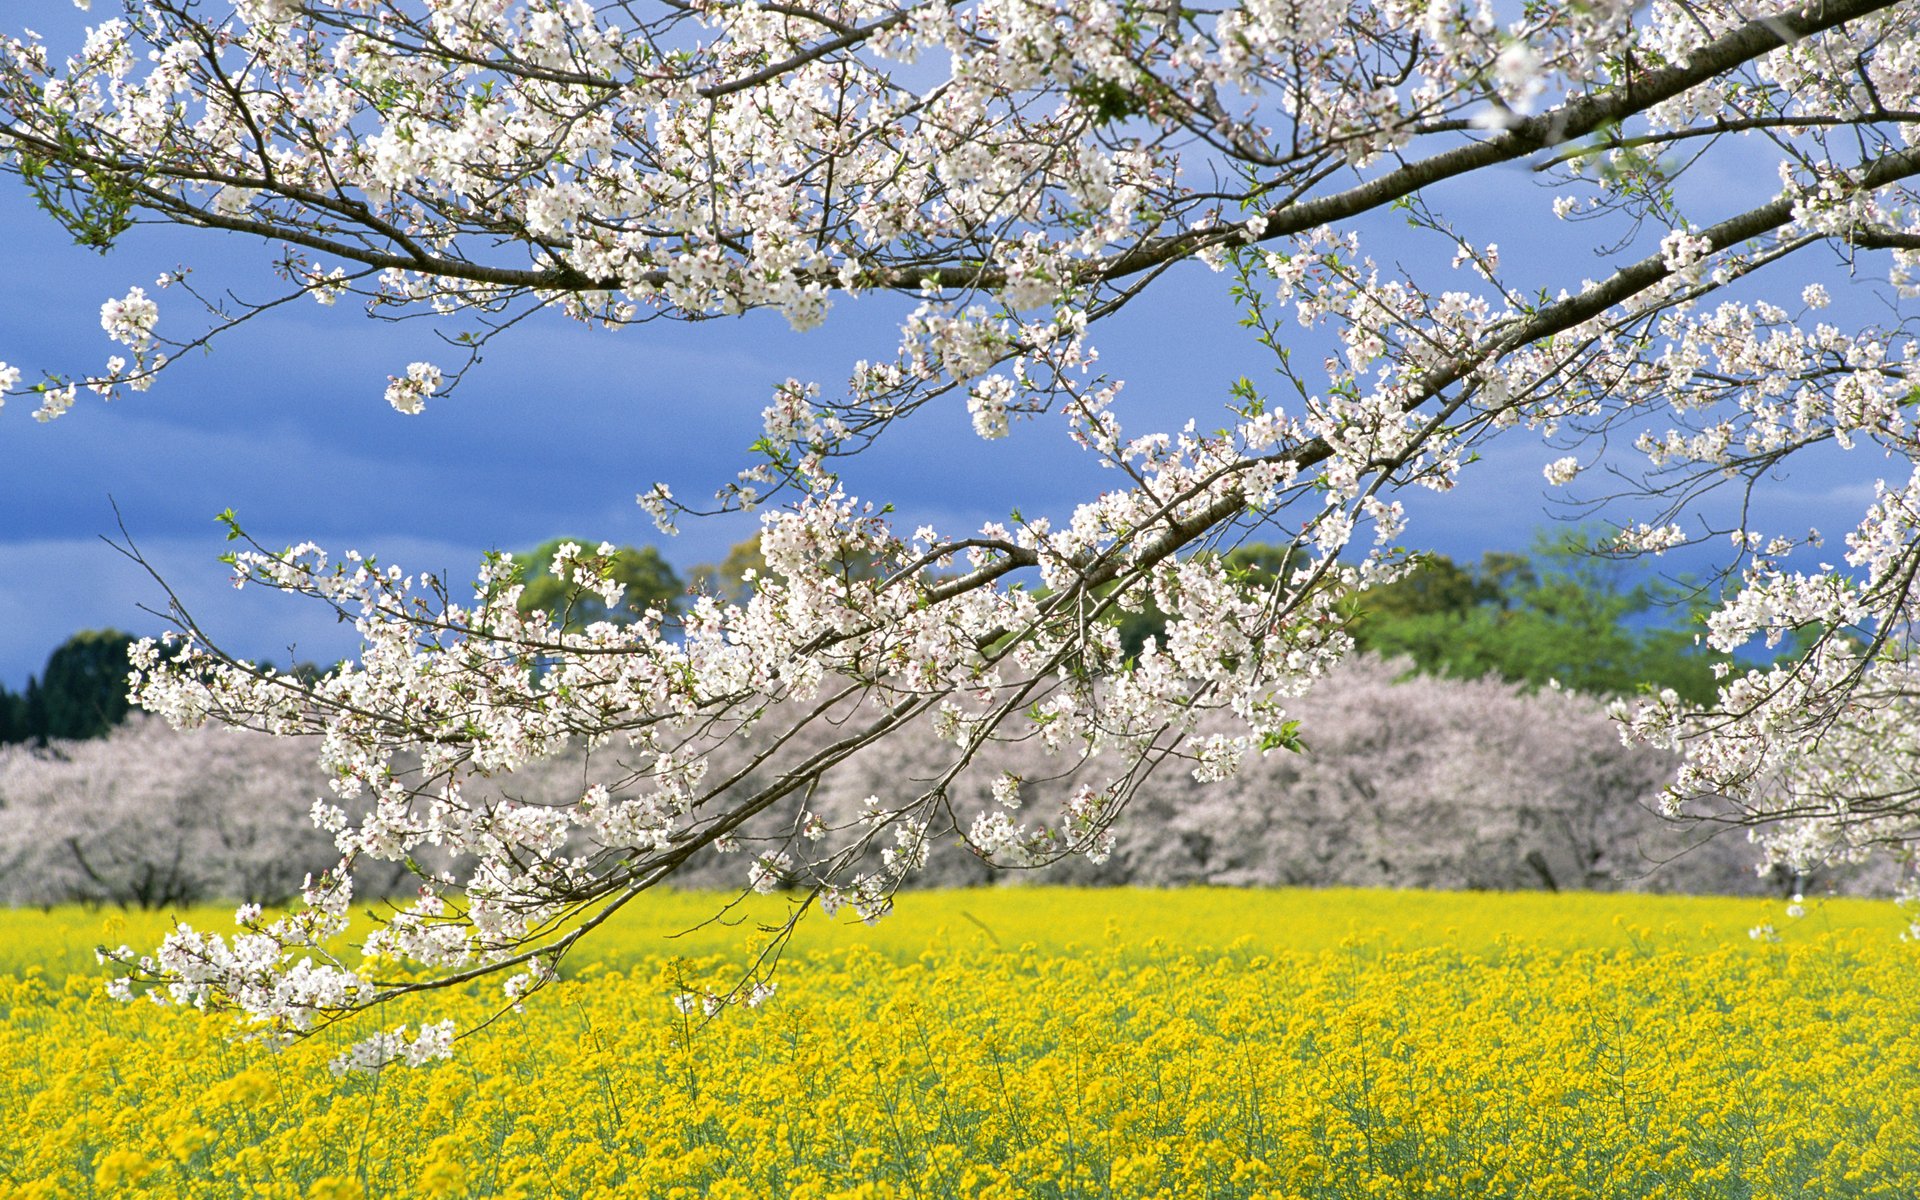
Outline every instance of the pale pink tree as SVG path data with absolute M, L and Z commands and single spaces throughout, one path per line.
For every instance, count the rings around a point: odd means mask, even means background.
M 1671 503 L 1627 520 L 1619 546 L 1653 553 L 1709 536 L 1733 548 L 1717 646 L 1818 628 L 1799 661 L 1739 680 L 1704 714 L 1661 699 L 1627 716 L 1639 732 L 1683 749 L 1682 789 L 1723 794 L 1781 830 L 1777 852 L 1799 860 L 1911 836 L 1908 628 L 1919 549 L 1906 325 L 1920 226 L 1910 182 L 1920 167 L 1920 8 L 1890 0 L 1533 5 L 1282 0 L 1213 10 L 1128 0 L 236 0 L 228 6 L 135 0 L 65 56 L 24 32 L 0 45 L 0 134 L 7 166 L 82 242 L 106 246 L 135 219 L 247 235 L 273 247 L 285 296 L 427 318 L 475 350 L 541 308 L 601 327 L 774 309 L 802 330 L 826 321 L 835 296 L 880 291 L 903 297 L 899 334 L 830 384 L 795 379 L 775 387 L 755 457 L 717 491 L 719 508 L 762 507 L 766 573 L 750 599 L 571 632 L 517 611 L 511 563 L 490 560 L 471 589 L 313 547 L 242 546 L 236 578 L 332 604 L 359 626 L 361 656 L 315 681 L 232 660 L 183 612 L 177 654 L 141 658 L 139 698 L 166 719 L 316 736 L 339 802 L 316 811 L 343 856 L 293 915 L 222 935 L 182 930 L 144 965 L 182 1001 L 232 1004 L 287 1035 L 406 993 L 498 975 L 517 999 L 606 916 L 774 813 L 793 836 L 739 861 L 744 884 L 878 919 L 901 881 L 954 842 L 1010 866 L 1111 853 L 1111 820 L 1157 769 L 1214 781 L 1296 739 L 1294 702 L 1345 653 L 1341 598 L 1396 574 L 1407 486 L 1448 490 L 1487 440 L 1522 429 L 1565 445 L 1546 479 L 1573 488 L 1607 467 Z M 847 495 L 833 468 L 930 405 L 964 405 L 982 438 L 1047 421 L 1112 470 L 1112 487 L 1065 513 L 956 530 L 893 528 L 884 501 Z M 1242 386 L 1222 429 L 1210 396 L 1178 431 L 1123 430 L 1120 385 L 1097 368 L 1099 323 L 1190 260 L 1229 273 L 1277 382 Z M 260 312 L 173 273 L 108 301 L 99 320 L 117 349 L 100 370 L 0 376 L 52 420 L 87 393 L 146 388 L 170 361 Z M 1823 444 L 1871 445 L 1899 465 L 1831 567 L 1785 532 L 1699 502 L 1716 483 L 1758 484 L 1789 455 Z M 1568 248 L 1565 275 L 1506 260 L 1448 200 L 1454 182 L 1525 167 L 1551 187 Z M 924 719 L 944 744 L 940 769 L 887 789 L 835 840 L 811 800 L 852 756 Z M 441 852 L 412 905 L 342 954 L 356 870 Z M 521 803 L 488 784 L 580 743 L 619 765 L 560 804 Z M 1075 786 L 1048 812 L 1020 803 L 1018 780 L 964 781 L 992 742 L 1037 744 Z M 385 400 L 411 414 L 454 387 L 469 363 L 396 362 Z M 1883 278 L 1881 320 L 1826 315 L 1816 267 L 1841 280 L 1847 267 Z M 1369 256 L 1383 213 L 1408 220 L 1428 248 L 1404 272 Z M 1294 547 L 1277 580 L 1233 572 L 1220 552 L 1249 536 Z M 1170 622 L 1130 655 L 1108 617 L 1151 600 Z M 617 603 L 603 557 L 568 547 L 551 569 Z M 382 1038 L 352 1062 L 439 1054 L 448 1030 Z M 1685 187 L 1697 164 L 1762 182 L 1757 197 Z M 638 497 L 667 529 L 694 510 L 642 478 Z
M 1679 820 L 1661 814 L 1665 786 L 1674 778 L 1676 755 L 1621 741 L 1602 700 L 1550 687 L 1532 691 L 1498 679 L 1461 680 L 1415 675 L 1411 662 L 1349 656 L 1294 706 L 1305 734 L 1304 752 L 1251 760 L 1232 779 L 1198 791 L 1176 776 L 1155 777 L 1128 808 L 1116 861 L 1126 882 L 1500 889 L 1643 890 L 1727 894 L 1780 894 L 1793 884 L 1758 874 L 1744 824 L 1723 802 L 1701 796 Z M 1887 874 L 1842 869 L 1802 877 L 1801 888 L 1888 894 Z
M 1418 675 L 1410 662 L 1357 654 L 1345 658 L 1291 707 L 1308 739 L 1298 753 L 1252 756 L 1228 779 L 1199 788 L 1186 772 L 1157 772 L 1143 780 L 1114 826 L 1115 851 L 1101 863 L 1078 856 L 1029 872 L 1006 869 L 942 829 L 938 840 L 962 850 L 933 855 L 902 887 L 960 887 L 1023 881 L 1159 887 L 1184 885 L 1629 890 L 1767 894 L 1782 886 L 1755 871 L 1755 855 L 1732 813 L 1704 805 L 1691 819 L 1675 822 L 1657 811 L 1676 764 L 1673 754 L 1623 742 L 1601 699 L 1490 678 L 1467 680 Z M 881 795 L 925 786 L 950 766 L 950 745 L 924 716 L 849 756 L 813 788 L 811 858 L 826 858 L 859 839 L 863 816 Z M 1090 765 L 1052 755 L 1038 739 L 989 742 L 949 791 L 955 812 L 1055 812 L 1085 781 Z M 617 756 L 575 745 L 501 777 L 468 783 L 469 801 L 564 806 L 593 785 L 615 787 L 624 769 Z M 733 850 L 689 860 L 673 877 L 679 886 L 727 889 L 758 857 L 791 851 L 795 831 L 780 811 L 768 811 L 737 828 Z M 798 725 L 792 714 L 770 713 L 764 720 L 795 727 L 791 750 L 804 758 L 838 739 L 830 721 Z M 1807 881 L 1808 888 L 1888 890 L 1888 879 L 1846 872 Z M 749 758 L 738 742 L 718 742 L 705 751 L 711 770 L 738 770 Z M 1237 718 L 1217 710 L 1202 717 L 1194 731 L 1201 737 L 1233 736 Z M 578 850 L 593 845 L 577 829 L 569 835 Z M 809 884 L 793 877 L 783 890 Z
M 74 902 L 148 908 L 174 907 L 210 899 L 279 904 L 299 894 L 307 875 L 323 873 L 339 859 L 329 837 L 314 827 L 309 813 L 327 786 L 311 744 L 218 727 L 177 732 L 156 719 L 136 717 L 103 739 L 0 747 L 0 894 L 7 902 L 44 905 Z

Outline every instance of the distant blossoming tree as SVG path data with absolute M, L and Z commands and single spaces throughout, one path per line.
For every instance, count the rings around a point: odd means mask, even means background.
M 944 853 L 902 880 L 903 887 L 960 887 L 1028 879 L 1153 887 L 1192 884 L 1520 889 L 1567 887 L 1718 893 L 1767 891 L 1743 838 L 1712 838 L 1714 819 L 1676 824 L 1650 811 L 1674 767 L 1670 753 L 1622 743 L 1598 699 L 1549 688 L 1530 692 L 1497 679 L 1459 680 L 1409 675 L 1411 663 L 1360 652 L 1348 656 L 1299 701 L 1296 711 L 1311 735 L 1310 753 L 1251 757 L 1230 780 L 1199 790 L 1180 772 L 1154 773 L 1133 794 L 1113 855 L 1098 865 L 1076 858 L 1025 877 L 998 870 L 974 853 Z M 140 714 L 101 739 L 0 748 L 0 903 L 39 905 L 74 903 L 163 908 L 228 898 L 266 905 L 283 904 L 338 857 L 333 839 L 310 820 L 313 801 L 327 787 L 309 742 L 211 725 L 180 731 Z M 867 798 L 943 769 L 951 748 L 924 718 L 849 758 L 816 787 L 809 806 L 822 820 L 819 854 L 860 836 Z M 1046 811 L 1076 790 L 1090 766 L 1061 776 L 1059 757 L 1032 740 L 983 746 L 982 769 L 956 781 L 952 802 L 972 811 L 1001 805 L 993 785 L 1015 775 L 1020 805 Z M 562 803 L 586 787 L 619 783 L 618 764 L 577 744 L 505 775 L 466 783 L 469 802 Z M 717 853 L 686 861 L 674 878 L 680 886 L 722 889 L 739 883 L 739 857 Z M 405 865 L 360 863 L 355 898 L 370 902 L 417 890 Z M 740 829 L 743 845 L 779 841 L 783 816 L 770 810 Z M 1809 881 L 1822 890 L 1885 890 L 1885 876 L 1846 874 Z M 753 757 L 750 743 L 715 744 L 709 770 L 737 769 Z M 1235 733 L 1237 716 L 1217 710 L 1202 719 L 1200 734 Z M 819 750 L 837 737 L 833 726 L 818 722 L 795 733 Z M 569 835 L 576 849 L 592 850 L 593 838 L 578 829 Z
M 1733 547 L 1710 639 L 1725 650 L 1810 629 L 1802 656 L 1768 671 L 1732 675 L 1705 711 L 1659 695 L 1622 715 L 1638 735 L 1685 751 L 1676 796 L 1717 792 L 1773 826 L 1772 854 L 1800 863 L 1908 841 L 1919 805 L 1910 631 L 1920 564 L 1909 326 L 1919 242 L 1920 5 L 1873 0 L 1532 3 L 1273 0 L 1210 9 L 1135 0 L 131 0 L 66 58 L 26 31 L 0 44 L 0 145 L 7 169 L 82 243 L 105 248 L 137 219 L 245 235 L 273 247 L 285 295 L 254 307 L 165 276 L 205 310 L 188 322 L 135 286 L 99 313 L 116 354 L 91 374 L 0 372 L 50 420 L 85 394 L 146 388 L 172 359 L 291 297 L 427 318 L 474 350 L 539 308 L 607 328 L 772 309 L 808 329 L 845 293 L 902 296 L 899 336 L 830 384 L 793 379 L 774 389 L 754 458 L 717 493 L 720 508 L 766 507 L 752 597 L 569 630 L 519 605 L 515 563 L 488 561 L 471 591 L 349 555 L 242 544 L 238 578 L 330 603 L 359 624 L 361 657 L 314 680 L 234 661 L 183 614 L 182 649 L 137 660 L 140 701 L 169 720 L 318 735 L 337 796 L 315 812 L 342 857 L 288 917 L 248 916 L 237 936 L 180 930 L 144 966 L 182 1002 L 233 1005 L 288 1036 L 397 996 L 498 974 L 510 999 L 539 986 L 581 935 L 698 856 L 736 849 L 743 884 L 876 919 L 941 841 L 1008 865 L 1109 853 L 1111 821 L 1152 771 L 1170 765 L 1211 781 L 1298 736 L 1288 705 L 1346 652 L 1342 599 L 1403 569 L 1401 488 L 1447 490 L 1488 439 L 1527 429 L 1565 449 L 1546 474 L 1558 486 L 1605 466 L 1652 499 L 1621 522 L 1619 549 L 1656 552 L 1706 538 Z M 932 405 L 965 405 L 982 438 L 1047 419 L 1112 470 L 1113 486 L 1061 518 L 897 531 L 884 505 L 845 494 L 834 466 Z M 1190 259 L 1231 274 L 1251 337 L 1273 352 L 1273 388 L 1243 383 L 1224 429 L 1123 432 L 1119 384 L 1096 367 L 1099 324 Z M 1805 530 L 1771 530 L 1701 501 L 1714 486 L 1759 487 L 1786 458 L 1824 444 L 1871 446 L 1890 465 L 1866 514 L 1824 565 Z M 1449 186 L 1517 167 L 1552 186 L 1567 248 L 1556 280 L 1476 239 Z M 847 757 L 923 717 L 947 740 L 944 764 L 875 796 L 848 837 L 829 837 L 809 798 Z M 1001 740 L 1032 741 L 1083 781 L 1051 812 L 1022 807 L 1020 779 L 995 779 L 988 805 L 957 802 L 970 763 Z M 344 950 L 355 871 L 438 850 L 412 903 Z M 619 767 L 561 804 L 473 787 L 578 743 Z M 455 386 L 468 364 L 397 363 L 385 399 L 409 414 Z M 612 551 L 563 545 L 548 570 L 616 606 Z M 1236 571 L 1224 552 L 1247 537 L 1293 545 L 1277 574 Z M 1383 266 L 1368 249 L 1389 211 L 1429 247 Z M 1835 316 L 1814 266 L 1874 296 L 1870 317 Z M 441 1053 L 445 1028 L 418 1042 L 384 1033 L 354 1063 Z M 1166 631 L 1128 653 L 1113 617 L 1152 601 Z M 1701 165 L 1755 186 L 1688 199 L 1678 177 Z M 639 499 L 665 528 L 693 510 L 654 484 Z M 781 813 L 781 837 L 742 843 L 747 822 Z M 710 769 L 718 744 L 748 747 L 745 764 Z M 1207 712 L 1231 713 L 1237 732 L 1195 732 Z
M 299 894 L 305 875 L 325 869 L 336 857 L 330 839 L 307 819 L 313 795 L 325 786 L 310 745 L 217 727 L 177 732 L 154 718 L 136 717 L 102 739 L 0 748 L 0 900 L 25 904 L 104 903 L 125 907 L 162 908 L 219 898 L 280 905 Z

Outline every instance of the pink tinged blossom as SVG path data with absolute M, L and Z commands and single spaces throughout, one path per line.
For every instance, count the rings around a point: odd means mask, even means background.
M 437 393 L 441 386 L 443 377 L 441 371 L 431 363 L 416 362 L 408 365 L 405 376 L 390 376 L 386 394 L 387 401 L 397 411 L 410 415 L 419 414 L 424 408 L 426 399 Z
M 153 346 L 152 331 L 158 319 L 158 306 L 147 296 L 143 288 L 133 286 L 123 298 L 107 300 L 100 309 L 100 325 L 114 341 L 136 350 L 145 350 Z

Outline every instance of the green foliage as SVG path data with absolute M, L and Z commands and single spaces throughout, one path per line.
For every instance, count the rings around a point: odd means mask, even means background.
M 745 575 L 750 569 L 757 577 L 767 572 L 766 560 L 760 548 L 760 535 L 756 534 L 732 546 L 723 561 L 717 564 L 699 564 L 689 572 L 689 586 L 693 591 L 710 594 L 725 602 L 744 604 L 751 598 L 753 590 Z
M 104 735 L 123 720 L 129 711 L 128 687 L 130 635 L 115 629 L 77 633 L 53 651 L 42 674 L 29 680 L 24 694 L 17 695 L 0 687 L 0 743 L 92 738 Z
M 1225 560 L 1230 573 L 1254 587 L 1268 587 L 1276 577 L 1290 568 L 1290 564 L 1299 552 L 1286 547 L 1254 543 L 1240 546 L 1227 553 Z M 1125 654 L 1129 657 L 1137 656 L 1149 637 L 1164 639 L 1168 617 L 1148 595 L 1137 611 L 1110 607 L 1101 615 L 1104 621 L 1118 629 Z M 1093 590 L 1095 597 L 1103 599 L 1113 592 L 1116 585 L 1110 582 Z M 1039 588 L 1034 591 L 1035 599 L 1044 599 L 1049 593 L 1049 589 Z
M 1540 534 L 1530 554 L 1488 552 L 1477 565 L 1464 568 L 1442 555 L 1428 556 L 1404 579 L 1353 598 L 1347 626 L 1361 649 L 1412 659 L 1422 673 L 1469 679 L 1491 675 L 1536 686 L 1555 681 L 1570 689 L 1596 695 L 1632 694 L 1645 685 L 1672 688 L 1687 699 L 1706 705 L 1716 697 L 1713 663 L 1727 660 L 1695 644 L 1696 610 L 1683 586 L 1634 578 L 1628 565 L 1591 554 L 1580 531 L 1564 530 Z M 1239 546 L 1225 556 L 1229 569 L 1250 586 L 1267 588 L 1293 568 L 1300 552 L 1287 547 L 1255 543 Z M 1129 655 L 1137 654 L 1147 638 L 1164 636 L 1167 617 L 1150 601 L 1141 612 L 1109 612 Z
M 1693 643 L 1697 622 L 1682 586 L 1636 578 L 1628 565 L 1589 554 L 1583 533 L 1560 529 L 1539 535 L 1530 553 L 1489 552 L 1475 565 L 1463 567 L 1444 556 L 1429 556 L 1406 577 L 1354 600 L 1348 628 L 1362 649 L 1411 658 L 1422 672 L 1460 678 L 1493 676 L 1540 686 L 1553 680 L 1570 689 L 1598 695 L 1630 694 L 1645 684 L 1673 688 L 1688 699 L 1705 704 L 1715 698 L 1714 662 L 1724 660 Z M 528 555 L 522 609 L 566 613 L 570 629 L 595 620 L 631 617 L 607 613 L 597 597 L 563 586 L 546 568 L 562 539 L 554 539 Z M 686 589 L 654 549 L 619 550 L 620 576 L 634 611 L 650 604 L 667 610 Z M 696 566 L 689 573 L 690 589 L 741 604 L 752 595 L 746 573 L 768 571 L 756 535 L 733 546 L 721 563 Z M 1254 542 L 1236 547 L 1224 556 L 1228 568 L 1250 585 L 1266 587 L 1295 567 L 1299 550 Z M 1137 654 L 1147 638 L 1163 636 L 1168 618 L 1150 601 L 1139 611 L 1109 610 L 1106 619 L 1118 628 L 1128 655 Z M 849 564 L 850 577 L 870 578 L 874 568 Z
M 770 571 L 760 545 L 760 535 L 756 534 L 732 546 L 721 563 L 696 565 L 689 571 L 689 590 L 697 593 L 710 594 L 725 602 L 744 604 L 754 595 L 754 588 L 745 576 L 750 569 L 758 579 L 767 577 Z M 852 556 L 842 553 L 837 560 L 838 571 L 847 582 L 880 580 L 886 578 L 900 566 L 898 562 L 880 560 L 869 556 Z
M 45 714 L 44 736 L 51 738 L 80 739 L 102 736 L 123 719 L 129 711 L 128 676 L 131 668 L 128 652 L 134 638 L 118 629 L 77 633 L 53 651 L 40 682 Z
M 1417 568 L 1397 582 L 1375 590 L 1360 599 L 1358 609 L 1364 611 L 1368 622 L 1400 621 L 1424 615 L 1464 613 L 1484 603 L 1497 602 L 1507 591 L 1498 577 L 1484 567 L 1479 572 L 1462 569 L 1445 556 L 1434 555 L 1423 559 Z M 1489 553 L 1487 560 L 1502 557 Z
M 1716 693 L 1713 663 L 1726 659 L 1695 644 L 1696 619 L 1685 588 L 1660 581 L 1632 580 L 1626 565 L 1589 554 L 1583 534 L 1568 530 L 1538 536 L 1530 556 L 1489 553 L 1476 568 L 1463 569 L 1441 555 L 1430 558 L 1405 579 L 1360 597 L 1349 629 L 1362 649 L 1411 658 L 1422 671 L 1463 679 L 1491 675 L 1539 686 L 1555 680 L 1567 688 L 1596 695 L 1631 694 L 1645 685 L 1670 688 L 1698 703 L 1711 703 Z
M 524 585 L 518 608 L 521 612 L 546 611 L 568 630 L 577 631 L 597 622 L 627 623 L 649 608 L 673 612 L 685 591 L 682 581 L 657 550 L 651 547 L 620 547 L 614 552 L 612 576 L 626 588 L 623 604 L 610 608 L 599 595 L 553 576 L 550 563 L 561 546 L 571 540 L 590 551 L 597 543 L 586 539 L 554 538 L 516 559 L 522 564 L 520 578 Z
M 141 182 L 132 172 L 116 172 L 96 159 L 88 145 L 77 135 L 62 127 L 59 132 L 58 153 L 51 158 L 24 151 L 18 156 L 16 172 L 34 196 L 37 205 L 64 227 L 76 244 L 105 254 L 132 225 L 134 200 Z
M 1304 752 L 1306 747 L 1299 733 L 1303 723 L 1298 720 L 1286 720 L 1278 730 L 1266 732 L 1261 737 L 1257 748 L 1263 753 L 1284 749 L 1294 753 Z
M 0 685 L 0 744 L 20 743 L 31 739 L 31 735 L 27 721 L 26 701 L 24 696 L 18 695 Z
M 1096 128 L 1138 116 L 1148 111 L 1148 105 L 1141 88 L 1129 86 L 1108 78 L 1086 78 L 1069 85 L 1068 95 L 1089 112 Z

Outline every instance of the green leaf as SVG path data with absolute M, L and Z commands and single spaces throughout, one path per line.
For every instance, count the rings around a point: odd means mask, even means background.
M 1263 733 L 1259 743 L 1259 748 L 1264 754 L 1276 750 L 1284 750 L 1295 753 L 1302 753 L 1306 751 L 1305 745 L 1299 736 L 1300 722 L 1296 720 L 1290 720 L 1283 723 L 1280 729 Z

